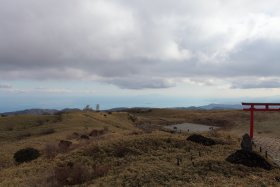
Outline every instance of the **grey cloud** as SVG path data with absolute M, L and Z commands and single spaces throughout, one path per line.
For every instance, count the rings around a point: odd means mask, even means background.
M 25 90 L 15 88 L 15 87 L 9 84 L 1 84 L 0 82 L 0 92 L 3 93 L 23 93 L 24 91 Z
M 7 84 L 1 84 L 0 82 L 0 89 L 9 89 L 13 88 L 11 85 Z
M 280 70 L 280 53 L 279 55 L 280 47 L 280 39 L 276 39 L 272 41 L 268 39 L 258 39 L 251 41 L 245 41 L 239 44 L 233 52 L 229 54 L 226 64 L 224 68 L 228 70 L 226 72 L 232 75 L 255 76 L 269 76 L 267 77 L 275 76 L 279 76 Z
M 125 78 L 121 79 L 122 78 L 115 78 L 111 80 L 106 80 L 104 81 L 110 84 L 116 85 L 121 88 L 132 89 L 138 90 L 140 89 L 147 88 L 152 89 L 165 88 L 174 87 L 175 85 L 175 84 L 166 80 L 162 79 L 153 78 L 135 77 L 130 77 L 129 79 Z
M 44 0 L 40 1 L 32 0 L 19 1 L 13 0 L 0 0 L 0 80 L 7 80 L 25 79 L 38 80 L 56 79 L 65 80 L 73 79 L 78 80 L 84 79 L 103 82 L 125 88 L 133 89 L 152 88 L 166 88 L 174 85 L 165 80 L 172 78 L 178 78 L 213 77 L 217 79 L 225 79 L 234 85 L 241 76 L 262 77 L 278 76 L 280 72 L 279 53 L 280 49 L 279 26 L 280 17 L 279 12 L 275 7 L 279 7 L 280 2 L 275 0 L 263 2 L 256 2 L 252 0 L 228 2 L 217 0 L 206 2 L 202 0 L 192 1 L 184 1 L 158 0 L 152 1 L 126 0 L 98 0 L 94 1 L 88 0 L 79 1 L 69 0 Z M 259 85 L 264 87 L 270 82 L 265 82 Z
M 237 88 L 242 89 L 247 89 L 264 88 L 280 88 L 280 80 L 279 78 L 275 78 L 265 79 L 264 80 L 256 78 L 255 79 L 249 78 L 247 79 L 243 78 L 242 81 L 234 81 L 232 85 L 232 88 L 237 89 Z

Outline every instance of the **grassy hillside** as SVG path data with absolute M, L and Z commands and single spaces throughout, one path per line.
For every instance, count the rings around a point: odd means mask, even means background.
M 239 186 L 257 186 L 276 185 L 280 184 L 276 179 L 280 176 L 280 171 L 277 167 L 269 171 L 262 169 L 232 164 L 224 160 L 239 148 L 238 137 L 227 132 L 213 133 L 204 134 L 220 143 L 212 146 L 206 146 L 185 140 L 190 135 L 186 133 L 176 134 L 160 131 L 160 125 L 182 122 L 216 123 L 226 129 L 237 129 L 247 124 L 248 114 L 240 111 L 190 111 L 160 110 L 156 109 L 146 112 L 129 114 L 125 112 L 111 113 L 77 112 L 63 113 L 58 115 L 42 116 L 13 116 L 0 118 L 0 142 L 1 146 L 0 159 L 0 186 L 61 186 L 65 185 L 100 186 Z M 39 158 L 28 163 L 16 164 L 13 159 L 13 154 L 18 150 L 27 147 L 37 148 L 41 154 Z M 272 119 L 277 119 L 279 115 L 274 113 L 271 118 L 260 117 L 258 124 L 262 124 L 266 121 L 276 124 Z M 59 145 L 60 140 L 70 141 L 72 145 L 66 148 Z M 146 128 L 154 125 L 157 128 Z
M 0 136 L 1 150 L 0 155 L 1 165 L 13 165 L 12 154 L 18 149 L 26 147 L 34 147 L 42 150 L 46 144 L 60 141 L 66 139 L 75 132 L 82 134 L 87 134 L 94 129 L 99 129 L 108 128 L 111 133 L 120 132 L 124 133 L 135 128 L 132 123 L 128 118 L 128 113 L 116 113 L 112 114 L 102 113 L 88 113 L 79 112 L 75 113 L 65 113 L 57 115 L 49 116 L 13 116 L 0 118 Z

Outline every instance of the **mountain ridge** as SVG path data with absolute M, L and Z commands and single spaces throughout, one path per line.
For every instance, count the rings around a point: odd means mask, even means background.
M 61 110 L 53 109 L 45 109 L 36 108 L 32 109 L 28 109 L 16 111 L 0 113 L 2 116 L 21 115 L 51 115 L 60 112 L 79 111 L 81 111 L 81 109 L 75 108 L 66 108 Z M 189 110 L 237 110 L 242 109 L 242 105 L 240 104 L 216 104 L 212 103 L 207 105 L 199 106 L 180 107 L 176 107 L 166 108 L 167 109 Z M 137 110 L 149 110 L 154 108 L 152 107 L 118 107 L 116 108 L 112 108 L 107 110 L 103 110 L 103 111 L 112 112 L 124 111 Z

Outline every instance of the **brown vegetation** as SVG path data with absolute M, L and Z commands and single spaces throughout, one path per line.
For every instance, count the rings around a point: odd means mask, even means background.
M 173 133 L 161 131 L 161 125 L 185 122 L 193 122 L 199 119 L 217 124 L 222 127 L 230 125 L 231 131 L 246 129 L 249 115 L 240 111 L 190 111 L 153 109 L 153 110 L 132 113 L 136 121 L 129 119 L 127 113 L 115 112 L 104 117 L 104 113 L 86 112 L 70 112 L 60 114 L 59 122 L 55 120 L 58 116 L 24 116 L 6 117 L 0 119 L 0 142 L 6 152 L 0 152 L 0 186 L 61 186 L 66 185 L 89 186 L 211 186 L 279 186 L 280 169 L 274 167 L 270 170 L 265 170 L 261 168 L 249 167 L 239 164 L 233 164 L 227 161 L 228 156 L 233 154 L 239 149 L 240 143 L 235 135 L 222 131 L 212 131 L 202 134 L 205 138 L 213 139 L 217 144 L 209 146 L 185 140 L 191 135 L 187 133 Z M 19 165 L 13 164 L 13 153 L 25 147 L 34 147 L 45 155 L 34 161 Z M 276 115 L 262 121 L 261 115 L 256 117 L 258 130 L 264 133 L 265 127 L 259 126 L 264 121 L 276 126 L 273 120 L 277 119 Z M 47 129 L 54 129 L 55 133 L 47 134 L 43 136 L 36 136 L 45 129 L 47 124 Z M 26 138 L 17 140 L 18 134 L 27 132 L 33 135 Z M 38 119 L 44 120 L 44 125 L 38 125 Z M 8 124 L 13 130 L 7 131 Z M 225 121 L 232 121 L 231 125 Z M 88 139 L 81 139 L 83 135 Z

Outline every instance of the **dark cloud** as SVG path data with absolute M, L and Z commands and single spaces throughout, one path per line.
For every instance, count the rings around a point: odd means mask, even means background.
M 279 1 L 273 0 L 262 2 L 256 2 L 252 0 L 228 2 L 217 0 L 206 2 L 201 0 L 195 1 L 182 1 L 160 0 L 151 1 L 125 0 L 92 1 L 88 0 L 79 1 L 69 0 L 44 0 L 40 1 L 32 0 L 19 1 L 13 0 L 0 0 L 0 80 L 26 79 L 37 80 L 57 79 L 64 80 L 80 80 L 84 79 L 111 84 L 124 88 L 134 89 L 151 88 L 165 88 L 175 86 L 169 80 L 174 78 L 179 79 L 202 77 L 226 80 L 236 88 L 236 81 L 243 77 L 278 77 L 280 72 L 279 54 L 280 48 L 279 27 L 280 17 L 279 12 L 276 7 L 280 5 Z M 268 81 L 261 83 L 253 81 L 251 85 L 259 85 L 257 87 L 274 87 L 275 84 Z
M 115 78 L 110 80 L 106 80 L 105 82 L 111 84 L 116 85 L 121 88 L 129 89 L 133 89 L 137 90 L 145 88 L 154 89 L 161 88 L 165 88 L 174 87 L 175 85 L 175 84 L 169 81 L 163 79 L 153 78 L 137 77 L 133 77 L 127 78 Z
M 228 62 L 225 62 L 226 66 L 223 68 L 227 68 L 229 74 L 233 76 L 236 75 L 241 76 L 239 75 L 248 76 L 265 76 L 270 77 L 275 76 L 279 76 L 280 70 L 280 53 L 279 55 L 280 47 L 280 40 L 276 39 L 272 41 L 272 40 L 262 38 L 250 41 L 246 41 L 248 40 L 242 42 L 236 46 L 235 50 L 230 53 L 228 58 Z

